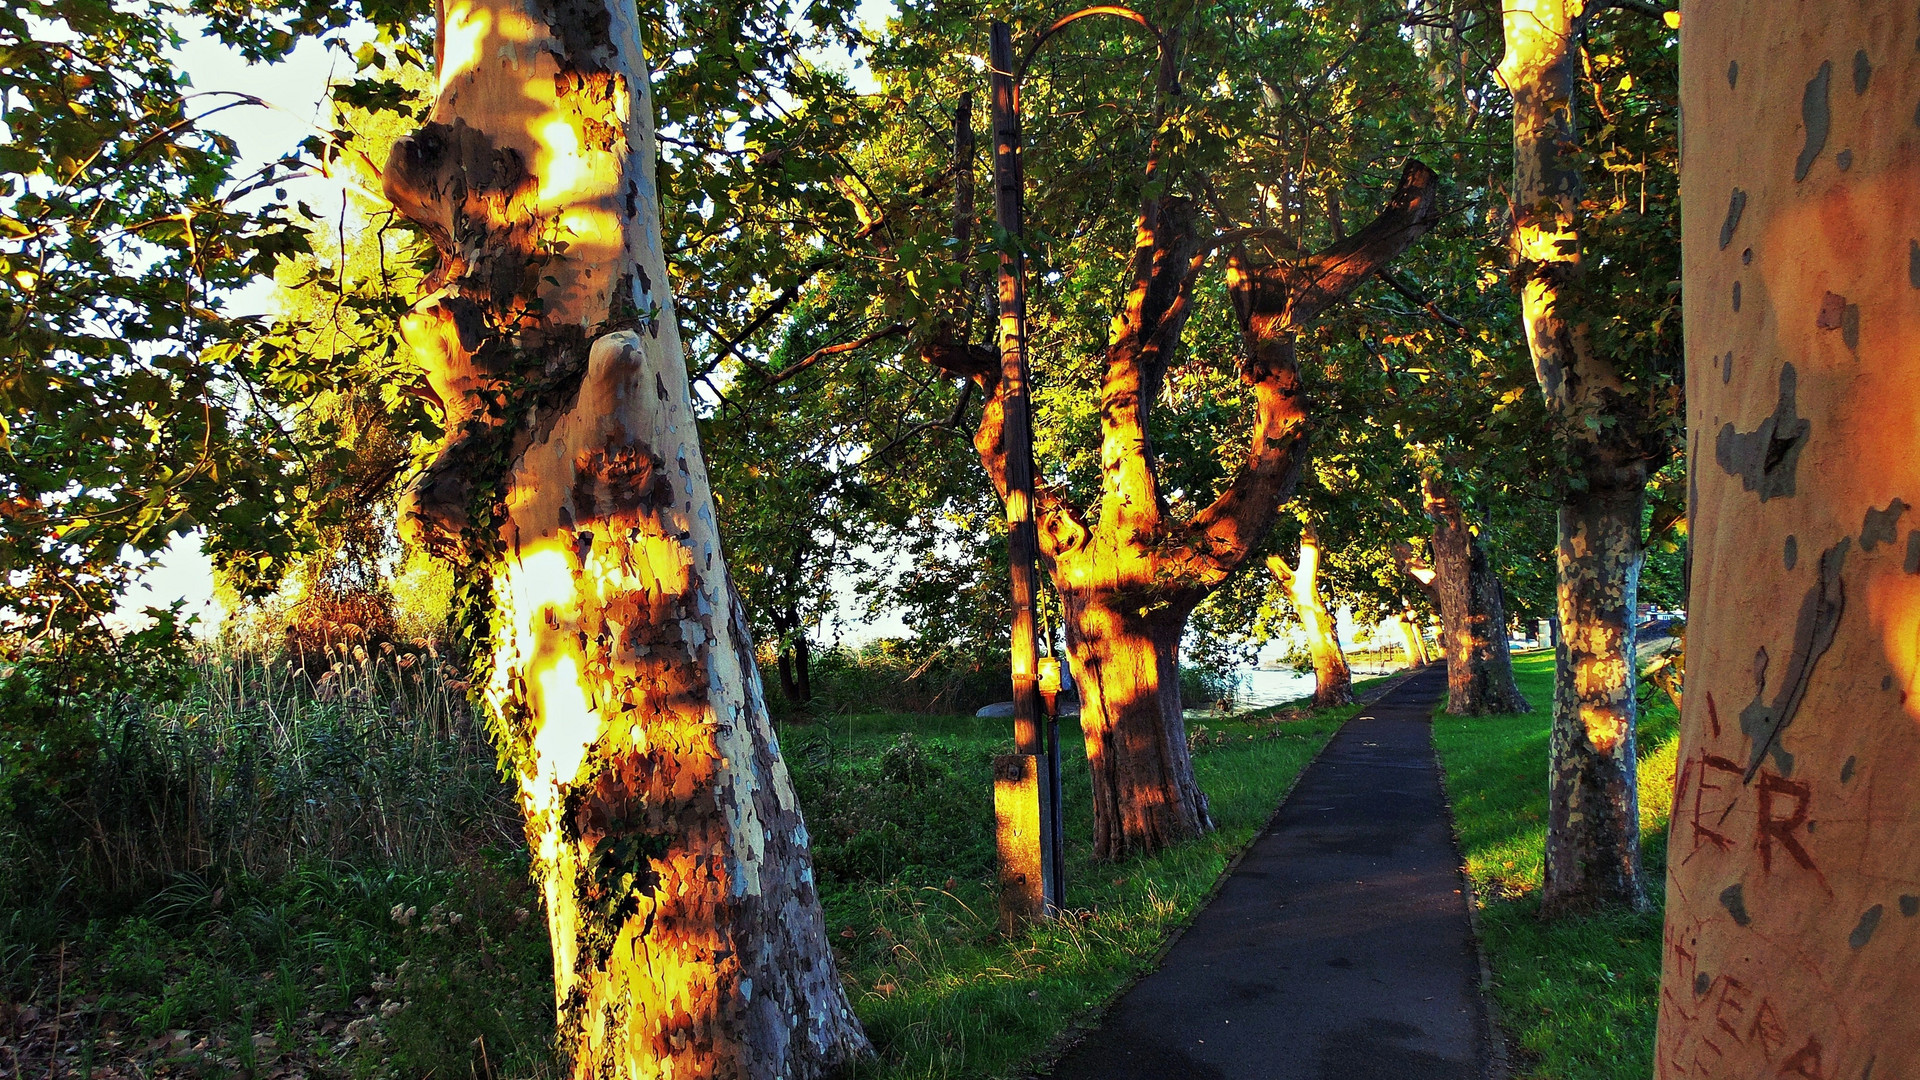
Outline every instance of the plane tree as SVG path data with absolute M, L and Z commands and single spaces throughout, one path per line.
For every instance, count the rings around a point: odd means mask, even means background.
M 1436 220 L 1439 179 L 1387 135 L 1365 140 L 1346 93 L 1390 94 L 1398 15 L 1369 10 L 1364 53 L 1353 50 L 1351 23 L 1305 10 L 1232 12 L 1226 21 L 1193 19 L 1132 37 L 1100 21 L 1075 25 L 1024 74 L 1023 108 L 1030 119 L 1026 168 L 1036 285 L 1030 295 L 1039 415 L 1039 550 L 1059 597 L 1084 704 L 1080 720 L 1094 777 L 1095 850 L 1105 858 L 1155 849 L 1211 827 L 1185 751 L 1177 673 L 1180 645 L 1192 610 L 1252 558 L 1299 475 L 1311 413 L 1302 398 L 1297 338 L 1321 315 L 1387 265 Z M 974 440 L 989 478 L 1006 494 L 996 353 L 953 330 L 972 310 L 963 301 L 934 304 L 920 352 L 938 369 L 976 384 L 985 402 Z M 930 29 L 901 35 L 894 62 L 907 71 L 941 70 Z M 1287 130 L 1287 116 L 1311 129 L 1310 114 L 1357 137 L 1320 148 Z M 1328 62 L 1346 54 L 1339 92 L 1327 88 Z M 1367 174 L 1400 173 L 1385 201 Z M 1115 99 L 1150 103 L 1138 111 L 1107 108 Z M 1337 209 L 1352 204 L 1380 206 L 1374 213 Z M 964 86 L 970 70 L 948 75 Z

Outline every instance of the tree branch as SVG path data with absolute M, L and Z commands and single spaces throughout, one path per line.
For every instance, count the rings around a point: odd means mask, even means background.
M 960 396 L 949 416 L 942 420 L 925 421 L 917 424 L 868 455 L 853 467 L 853 472 L 863 470 L 906 442 L 926 431 L 940 429 L 961 431 L 966 408 L 970 402 L 973 384 L 970 380 L 962 383 Z
M 767 385 L 777 385 L 807 369 L 821 359 L 860 348 L 878 340 L 906 333 L 910 328 L 907 324 L 894 323 L 852 341 L 824 347 L 817 349 L 801 360 L 778 372 L 767 376 Z
M 1446 314 L 1438 308 L 1436 303 L 1422 296 L 1416 291 L 1401 282 L 1384 267 L 1376 272 L 1376 276 L 1405 299 L 1424 310 L 1438 321 L 1451 328 L 1464 331 L 1466 328 L 1463 323 Z
M 742 329 L 728 341 L 705 370 L 709 372 L 717 369 L 728 357 L 736 354 L 739 347 L 769 321 L 788 308 L 799 296 L 804 287 L 818 271 L 818 267 L 808 269 L 803 277 L 786 288 L 762 310 L 754 315 Z
M 1677 9 L 1663 8 L 1646 0 L 1601 0 L 1586 9 L 1586 14 L 1590 16 L 1608 9 L 1616 9 L 1650 18 L 1665 20 L 1667 16 L 1677 14 Z

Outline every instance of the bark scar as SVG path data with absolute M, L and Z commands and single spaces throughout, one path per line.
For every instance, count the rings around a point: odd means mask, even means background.
M 1847 536 L 1821 554 L 1819 581 L 1806 592 L 1797 620 L 1793 650 L 1788 660 L 1783 682 L 1771 705 L 1761 703 L 1766 691 L 1764 660 L 1755 665 L 1756 697 L 1740 714 L 1741 729 L 1754 741 L 1750 759 L 1742 783 L 1750 783 L 1770 751 L 1782 776 L 1790 776 L 1794 757 L 1778 744 L 1780 735 L 1792 721 L 1803 699 L 1818 661 L 1832 645 L 1845 604 L 1843 565 L 1853 540 Z
M 1724 250 L 1729 246 L 1741 220 L 1749 195 L 1743 190 L 1736 187 L 1732 189 L 1728 211 L 1719 236 L 1719 249 Z
M 1803 181 L 1812 165 L 1824 148 L 1828 137 L 1830 122 L 1829 93 L 1832 69 L 1831 61 L 1825 61 L 1806 86 L 1803 97 L 1802 112 L 1806 135 L 1804 146 L 1796 162 L 1794 177 L 1797 182 Z
M 1899 518 L 1910 508 L 1902 499 L 1894 498 L 1883 511 L 1869 507 L 1865 513 L 1860 536 L 1862 552 L 1869 552 L 1882 543 L 1891 545 L 1896 542 Z
M 1811 421 L 1797 416 L 1797 372 L 1789 361 L 1781 366 L 1777 409 L 1752 432 L 1738 432 L 1731 422 L 1724 425 L 1719 434 L 1716 447 L 1716 461 L 1727 474 L 1741 477 L 1744 490 L 1757 491 L 1763 503 L 1774 497 L 1792 497 L 1796 492 L 1795 478 L 1798 456 L 1810 437 Z

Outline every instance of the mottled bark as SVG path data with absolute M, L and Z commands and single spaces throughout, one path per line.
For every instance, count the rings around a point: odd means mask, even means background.
M 1639 858 L 1631 614 L 1636 604 L 1640 548 L 1638 508 L 1643 497 L 1651 441 L 1643 410 L 1612 362 L 1594 351 L 1586 326 L 1571 312 L 1570 293 L 1583 272 L 1577 216 L 1581 185 L 1574 104 L 1578 97 L 1581 0 L 1510 0 L 1503 10 L 1506 52 L 1498 73 L 1514 99 L 1513 252 L 1526 338 L 1565 466 L 1556 480 L 1561 496 L 1557 600 L 1565 646 L 1558 650 L 1544 898 L 1548 910 L 1604 904 L 1645 905 Z M 1632 508 L 1632 521 L 1614 517 Z
M 1279 555 L 1268 556 L 1268 568 L 1287 590 L 1306 636 L 1316 678 L 1314 704 L 1318 707 L 1335 707 L 1352 703 L 1351 671 L 1339 641 L 1336 622 L 1323 597 L 1319 585 L 1320 546 L 1316 530 L 1308 523 L 1304 525 L 1295 566 L 1290 568 Z
M 1656 1075 L 1664 1080 L 1820 1077 L 1844 1080 L 1920 1076 L 1920 963 L 1920 594 L 1920 464 L 1914 419 L 1920 416 L 1920 129 L 1912 121 L 1920 92 L 1920 12 L 1910 5 L 1753 0 L 1746 4 L 1685 3 L 1680 65 L 1683 112 L 1682 235 L 1692 553 L 1684 701 L 1670 837 Z
M 1095 586 L 1063 590 L 1061 596 L 1069 649 L 1082 701 L 1080 720 L 1090 769 L 1094 816 L 1094 849 L 1098 858 L 1115 859 L 1153 852 L 1213 828 L 1206 799 L 1194 780 L 1182 714 L 1183 705 L 1179 682 L 1179 645 L 1189 610 L 1176 606 L 1160 606 L 1143 615 L 1131 604 L 1112 602 L 1118 590 Z
M 402 503 L 405 527 L 437 548 L 475 556 L 467 571 L 491 585 L 485 693 L 518 788 L 553 947 L 559 1046 L 575 1077 L 729 1076 L 765 1080 L 826 1077 L 868 1049 L 836 975 L 814 884 L 803 821 L 768 719 L 745 616 L 726 574 L 660 247 L 651 108 L 633 8 L 613 2 L 566 7 L 498 2 L 446 5 L 438 39 L 438 97 L 425 127 L 396 145 L 384 179 L 395 208 L 427 229 L 441 256 L 404 333 L 448 415 L 448 442 Z
M 1617 487 L 1569 493 L 1559 512 L 1557 609 L 1562 630 L 1556 641 L 1555 721 L 1551 729 L 1548 837 L 1544 876 L 1554 903 L 1579 904 L 1610 902 L 1642 904 L 1636 760 L 1633 745 L 1637 708 L 1635 666 L 1635 612 L 1640 565 L 1644 471 Z
M 1461 505 L 1447 484 L 1430 474 L 1423 479 L 1423 504 L 1433 524 L 1433 590 L 1442 615 L 1442 645 L 1448 668 L 1448 713 L 1465 716 L 1529 712 L 1531 707 L 1519 691 L 1513 677 L 1504 604 L 1499 583 Z

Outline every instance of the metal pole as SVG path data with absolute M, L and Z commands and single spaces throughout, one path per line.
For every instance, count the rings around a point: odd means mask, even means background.
M 1006 499 L 1013 608 L 1011 654 L 1016 749 L 1019 754 L 1041 756 L 1047 752 L 1038 721 L 1037 648 L 1035 621 L 1036 534 L 1028 362 L 1026 358 L 1024 256 L 1020 248 L 1023 231 L 1023 184 L 1015 61 L 1010 26 L 996 19 L 990 26 L 991 108 L 995 185 L 995 216 L 1003 238 L 999 264 L 999 345 L 1004 416 L 1004 443 L 1008 489 Z M 1050 790 L 1041 791 L 1040 800 L 1041 893 L 1048 908 L 1056 892 L 1052 836 L 1055 826 Z M 1036 770 L 1043 788 L 1050 789 L 1057 767 L 1049 763 Z

